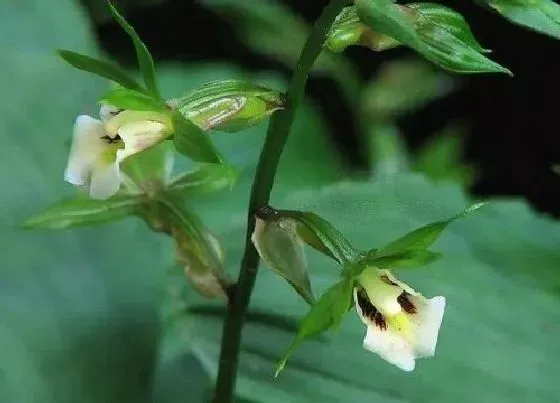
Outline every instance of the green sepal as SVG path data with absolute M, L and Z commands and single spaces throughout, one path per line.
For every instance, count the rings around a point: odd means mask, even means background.
M 105 61 L 96 59 L 89 56 L 68 50 L 58 50 L 57 52 L 60 57 L 69 64 L 77 69 L 91 73 L 119 84 L 123 87 L 141 92 L 145 91 L 139 83 L 125 71 L 115 64 Z
M 152 111 L 163 112 L 170 109 L 166 103 L 144 92 L 126 88 L 116 88 L 107 92 L 100 98 L 99 102 L 105 104 L 112 105 L 118 108 L 123 109 L 141 111 Z
M 460 213 L 448 219 L 434 222 L 412 231 L 406 234 L 402 237 L 389 243 L 378 251 L 378 255 L 389 255 L 402 252 L 405 252 L 410 249 L 427 249 L 437 240 L 447 226 L 454 221 L 467 216 L 487 204 L 482 202 L 471 205 Z
M 288 359 L 304 340 L 323 332 L 331 328 L 338 326 L 349 309 L 351 305 L 354 281 L 351 277 L 346 277 L 337 282 L 326 291 L 311 308 L 307 314 L 302 320 L 299 325 L 298 331 L 294 339 L 289 346 L 278 364 L 275 374 L 276 378 L 284 368 Z

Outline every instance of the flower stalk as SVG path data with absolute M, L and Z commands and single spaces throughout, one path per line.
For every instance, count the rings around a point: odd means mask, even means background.
M 270 120 L 264 145 L 260 155 L 252 188 L 248 211 L 247 228 L 245 243 L 245 249 L 235 293 L 228 307 L 223 329 L 218 373 L 214 398 L 214 403 L 232 403 L 234 399 L 242 327 L 247 310 L 257 274 L 259 262 L 259 255 L 250 239 L 255 227 L 255 218 L 254 213 L 263 206 L 268 204 L 279 160 L 289 134 L 296 111 L 304 98 L 306 82 L 313 65 L 322 50 L 333 22 L 348 0 L 333 0 L 324 10 L 316 22 L 303 48 L 295 69 L 287 95 L 286 108 L 273 114 Z

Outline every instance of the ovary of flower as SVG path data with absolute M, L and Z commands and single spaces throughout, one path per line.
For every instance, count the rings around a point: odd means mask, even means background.
M 364 348 L 377 354 L 382 358 L 405 371 L 412 371 L 415 366 L 415 358 L 434 356 L 440 326 L 442 321 L 445 305 L 445 298 L 440 296 L 427 299 L 405 284 L 396 279 L 389 271 L 369 268 L 359 277 L 360 286 L 354 289 L 354 296 L 356 308 L 359 316 L 368 329 L 363 342 Z
M 168 131 L 168 126 L 161 122 L 149 119 L 150 115 L 146 113 L 137 114 L 133 111 L 121 111 L 113 107 L 103 106 L 100 111 L 101 121 L 85 115 L 78 116 L 74 126 L 72 145 L 65 173 L 65 180 L 75 185 L 82 186 L 89 186 L 89 196 L 96 199 L 105 199 L 116 193 L 119 189 L 121 181 L 120 164 L 123 160 L 160 142 L 166 138 Z

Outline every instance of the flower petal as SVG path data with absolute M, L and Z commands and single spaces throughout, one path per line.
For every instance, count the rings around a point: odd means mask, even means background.
M 162 123 L 153 121 L 138 121 L 125 124 L 119 128 L 118 133 L 124 143 L 125 147 L 117 151 L 117 160 L 122 161 L 128 157 L 155 145 L 164 140 L 166 136 L 165 131 L 166 126 Z
M 77 119 L 74 125 L 73 134 L 73 140 L 64 176 L 66 181 L 75 185 L 83 185 L 87 183 L 92 170 L 92 167 L 96 160 L 99 154 L 103 152 L 104 147 L 104 143 L 101 139 L 105 134 L 103 123 L 98 120 L 86 115 L 80 115 Z
M 415 367 L 415 354 L 409 343 L 399 334 L 389 328 L 384 330 L 374 325 L 368 325 L 366 335 L 363 342 L 364 348 L 379 355 L 383 359 L 393 364 L 404 371 L 412 371 Z
M 410 297 L 416 305 L 418 310 L 416 314 L 410 316 L 411 320 L 418 323 L 418 327 L 414 344 L 414 348 L 417 357 L 427 357 L 434 356 L 436 347 L 439 330 L 442 322 L 446 301 L 443 296 L 437 296 L 425 301 L 424 305 L 416 303 L 416 297 Z
M 94 199 L 105 199 L 113 195 L 119 190 L 120 184 L 120 171 L 118 162 L 115 161 L 106 165 L 99 165 L 93 170 L 90 183 L 90 197 Z

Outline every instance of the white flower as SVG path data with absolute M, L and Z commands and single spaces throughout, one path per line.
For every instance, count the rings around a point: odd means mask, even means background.
M 165 115 L 149 112 L 123 111 L 111 106 L 103 105 L 100 110 L 100 120 L 84 115 L 78 116 L 73 129 L 73 140 L 65 173 L 65 181 L 80 186 L 89 186 L 90 197 L 97 199 L 105 199 L 116 193 L 119 189 L 121 181 L 120 164 L 126 158 L 157 144 L 165 139 L 169 133 L 170 124 Z
M 397 279 L 387 270 L 379 270 L 375 268 L 368 268 L 362 274 L 359 279 L 360 286 L 354 289 L 354 298 L 357 311 L 361 319 L 367 327 L 367 332 L 363 342 L 364 348 L 377 354 L 382 358 L 405 371 L 412 371 L 415 366 L 415 358 L 434 356 L 440 326 L 442 321 L 445 305 L 445 297 L 439 296 L 427 299 Z

